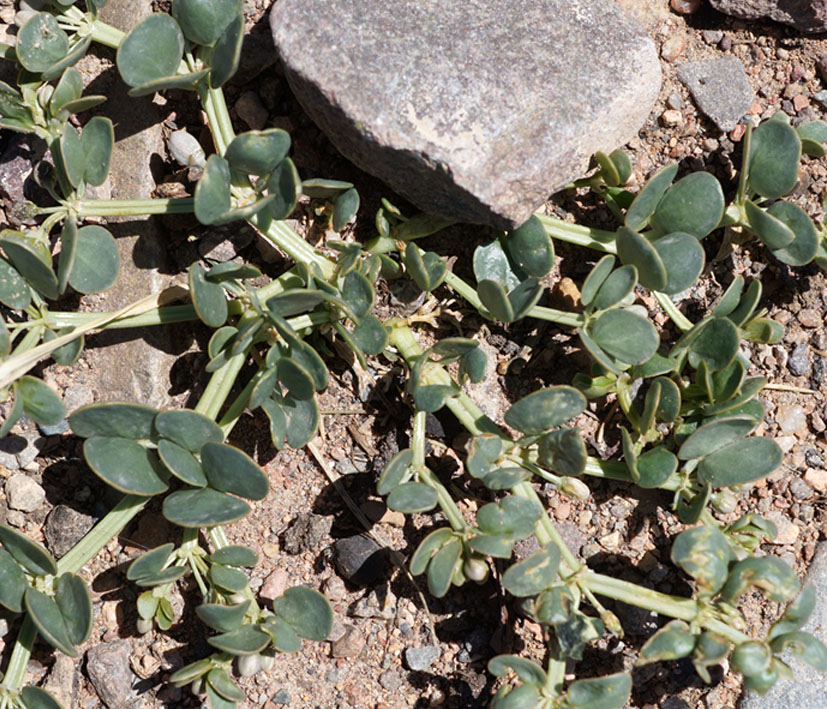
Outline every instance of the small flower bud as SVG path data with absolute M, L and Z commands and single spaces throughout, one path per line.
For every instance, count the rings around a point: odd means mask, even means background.
M 712 496 L 712 504 L 716 510 L 722 514 L 728 514 L 733 512 L 737 506 L 737 497 L 727 490 L 722 490 Z
M 261 669 L 260 655 L 256 654 L 244 655 L 237 658 L 238 674 L 243 677 L 248 677 L 253 675 Z
M 489 568 L 484 559 L 477 557 L 471 557 L 466 559 L 463 565 L 463 573 L 468 579 L 477 583 L 482 583 L 488 578 L 489 572 Z
M 139 618 L 136 622 L 136 628 L 138 633 L 142 635 L 147 633 L 151 631 L 153 627 L 153 620 L 151 619 Z
M 562 477 L 559 486 L 559 491 L 564 495 L 571 498 L 584 501 L 589 499 L 591 494 L 588 486 L 579 479 L 571 477 Z
M 268 654 L 260 654 L 259 657 L 260 666 L 263 671 L 269 671 L 274 666 L 275 660 L 275 656 Z
M 173 158 L 181 165 L 185 167 L 194 167 L 203 168 L 205 165 L 205 154 L 203 149 L 197 139 L 191 135 L 185 130 L 177 130 L 170 134 L 168 141 L 168 147 Z

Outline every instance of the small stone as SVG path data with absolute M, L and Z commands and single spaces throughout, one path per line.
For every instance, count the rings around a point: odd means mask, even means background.
M 781 60 L 785 60 L 789 59 L 790 54 L 788 50 L 783 47 L 778 47 L 776 50 L 776 57 Z
M 32 512 L 41 506 L 45 501 L 45 492 L 41 486 L 26 474 L 22 473 L 15 473 L 6 481 L 5 490 L 9 507 L 14 510 L 19 510 L 25 512 Z
M 795 346 L 787 362 L 787 366 L 791 373 L 797 376 L 806 376 L 810 370 L 810 358 L 807 343 L 800 343 Z
M 79 686 L 81 679 L 78 664 L 62 653 L 56 653 L 54 663 L 50 669 L 46 679 L 43 684 L 43 688 L 49 692 L 60 702 L 61 706 L 78 706 L 77 699 Z
M 737 125 L 739 120 L 748 113 L 753 104 L 755 96 L 747 78 L 742 62 L 735 57 L 725 57 L 717 59 L 689 62 L 683 64 L 677 69 L 678 77 L 691 93 L 700 110 L 709 117 L 721 131 L 730 131 Z
M 802 478 L 796 477 L 791 477 L 789 484 L 789 489 L 795 499 L 800 500 L 806 500 L 813 496 L 813 490 Z
M 385 689 L 391 692 L 397 691 L 400 687 L 402 683 L 402 679 L 399 673 L 394 670 L 387 670 L 379 676 L 379 684 Z
M 819 493 L 823 494 L 827 492 L 827 470 L 815 468 L 809 468 L 805 473 L 803 479 L 809 486 Z
M 271 701 L 275 704 L 280 705 L 289 705 L 291 701 L 291 697 L 288 691 L 282 688 L 277 691 L 273 696 Z
M 322 590 L 323 593 L 329 601 L 334 602 L 341 601 L 347 597 L 347 590 L 343 581 L 337 576 L 331 576 L 323 583 Z
M 405 651 L 405 660 L 409 669 L 413 671 L 423 671 L 428 669 L 440 656 L 440 651 L 438 647 L 434 646 L 425 646 L 417 648 L 407 648 Z
M 797 113 L 801 112 L 810 105 L 810 101 L 808 97 L 802 94 L 799 94 L 793 98 L 793 105 Z
M 681 110 L 683 106 L 683 101 L 679 94 L 673 92 L 667 99 L 667 106 L 671 109 L 677 110 Z
M 677 126 L 683 124 L 683 115 L 679 110 L 669 109 L 661 113 L 661 121 L 666 126 Z
M 393 619 L 396 615 L 397 597 L 386 587 L 380 587 L 372 590 L 369 594 L 358 600 L 348 612 L 351 617 Z
M 269 113 L 256 92 L 252 91 L 244 91 L 236 102 L 234 106 L 236 112 L 241 119 L 253 130 L 261 130 L 265 128 L 269 117 Z
M 618 531 L 615 531 L 600 538 L 599 541 L 602 546 L 608 550 L 614 550 L 618 548 L 620 541 L 620 535 Z
M 55 436 L 62 435 L 70 431 L 70 427 L 68 421 L 64 419 L 64 420 L 54 425 L 47 425 L 39 424 L 37 425 L 40 432 L 43 436 Z
M 26 517 L 24 513 L 20 511 L 16 510 L 10 510 L 7 515 L 7 520 L 8 524 L 14 527 L 19 528 L 23 528 L 26 523 Z
M 673 10 L 679 14 L 686 15 L 690 15 L 696 13 L 700 8 L 703 0 L 671 0 L 670 5 Z
M 331 653 L 334 658 L 345 658 L 358 656 L 362 651 L 365 645 L 365 638 L 359 629 L 351 625 L 346 625 L 344 634 L 333 643 L 331 647 Z
M 112 642 L 105 642 L 91 648 L 87 654 L 87 673 L 101 701 L 110 709 L 130 709 L 139 707 L 142 702 L 132 687 L 136 677 L 131 670 L 129 660 L 131 645 L 128 640 L 119 640 Z
M 350 458 L 346 458 L 336 463 L 335 469 L 338 473 L 342 475 L 351 475 L 359 472 L 358 468 L 354 464 Z
M 358 535 L 337 540 L 333 545 L 334 553 L 334 562 L 337 573 L 345 580 L 357 586 L 367 586 L 376 582 L 384 575 L 387 564 L 387 552 L 369 537 L 365 535 Z
M 299 515 L 284 534 L 282 546 L 287 553 L 295 555 L 313 550 L 329 537 L 332 524 L 332 517 L 309 513 Z
M 33 463 L 41 452 L 38 444 L 41 440 L 40 434 L 28 431 L 21 434 L 21 436 L 24 440 L 25 444 L 17 453 L 17 457 L 20 468 L 25 468 Z
M 776 420 L 781 430 L 784 434 L 791 435 L 796 433 L 805 429 L 807 425 L 806 416 L 800 405 L 786 405 L 780 407 L 776 415 Z
M 814 94 L 812 98 L 816 100 L 820 104 L 824 107 L 827 107 L 827 90 L 822 90 Z
M 814 448 L 808 448 L 805 452 L 805 460 L 808 466 L 817 467 L 821 468 L 824 467 L 824 462 L 822 457 L 820 453 Z
M 711 4 L 716 10 L 739 18 L 752 20 L 762 18 L 766 18 L 785 24 L 790 25 L 802 32 L 824 32 L 827 28 L 827 15 L 824 11 L 824 0 L 796 0 L 792 2 L 788 0 L 711 0 Z
M 661 55 L 664 60 L 671 62 L 678 58 L 684 51 L 686 44 L 685 36 L 681 34 L 675 34 L 665 40 L 661 46 Z
M 766 518 L 773 522 L 779 531 L 774 540 L 767 540 L 774 545 L 785 545 L 794 543 L 797 539 L 800 532 L 799 527 L 790 521 L 787 517 L 776 511 L 773 511 L 766 514 Z
M 51 510 L 46 520 L 44 527 L 44 535 L 48 548 L 58 559 L 67 553 L 94 525 L 93 518 L 65 505 L 58 505 Z
M 716 45 L 720 42 L 723 37 L 723 32 L 719 30 L 708 30 L 702 30 L 702 36 L 705 42 L 710 45 Z
M 776 443 L 784 454 L 788 453 L 794 447 L 797 442 L 797 438 L 793 435 L 788 435 L 786 436 L 779 436 L 774 439 Z
M 807 308 L 809 309 L 803 309 L 798 313 L 797 317 L 800 324 L 806 327 L 816 328 L 822 325 L 824 321 L 823 318 L 817 310 Z
M 18 470 L 20 466 L 17 457 L 16 451 L 20 449 L 21 443 L 21 439 L 15 436 L 0 440 L 0 466 L 10 471 Z
M 266 577 L 258 595 L 263 599 L 272 601 L 282 595 L 286 589 L 289 581 L 289 576 L 283 569 L 276 569 Z

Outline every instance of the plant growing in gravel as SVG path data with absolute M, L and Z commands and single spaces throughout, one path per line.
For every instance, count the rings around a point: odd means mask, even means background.
M 14 401 L 0 434 L 6 435 L 23 414 L 45 426 L 63 421 L 67 412 L 57 393 L 28 371 L 46 357 L 67 365 L 80 356 L 86 331 L 197 321 L 211 328 L 205 392 L 193 410 L 164 411 L 129 401 L 88 405 L 68 417 L 93 472 L 125 496 L 91 532 L 60 560 L 21 533 L 0 525 L 0 604 L 25 617 L 0 690 L 0 706 L 53 707 L 56 701 L 40 687 L 23 687 L 26 664 L 37 634 L 69 656 L 88 638 L 92 619 L 90 595 L 77 572 L 156 495 L 163 495 L 162 514 L 182 529 L 181 536 L 133 560 L 126 577 L 140 587 L 138 632 L 167 631 L 176 620 L 170 599 L 175 584 L 191 575 L 201 599 L 196 611 L 216 652 L 175 672 L 169 681 L 206 695 L 212 707 L 235 706 L 245 695 L 232 679 L 233 660 L 241 676 L 272 667 L 277 653 L 298 651 L 301 639 L 324 640 L 332 627 L 332 611 L 322 595 L 304 586 L 287 590 L 268 611 L 257 604 L 244 570 L 257 564 L 255 550 L 228 544 L 223 527 L 242 517 L 268 493 L 268 480 L 255 461 L 225 441 L 244 411 L 264 410 L 275 448 L 306 446 L 317 433 L 321 416 L 315 395 L 329 383 L 324 355 L 335 349 L 365 369 L 371 356 L 399 357 L 408 365 L 406 396 L 414 411 L 410 445 L 388 462 L 377 483 L 390 508 L 413 515 L 439 508 L 449 524 L 431 530 L 409 561 L 413 575 L 425 574 L 430 592 L 437 597 L 468 581 L 486 582 L 493 560 L 511 561 L 515 543 L 534 534 L 540 549 L 506 568 L 500 583 L 549 634 L 545 669 L 529 658 L 503 654 L 489 661 L 490 673 L 505 680 L 493 701 L 495 707 L 624 707 L 632 687 L 629 673 L 566 682 L 566 661 L 580 659 L 587 644 L 606 634 L 623 635 L 622 625 L 597 597 L 633 604 L 671 619 L 640 648 L 639 664 L 690 657 L 702 679 L 727 658 L 749 687 L 762 692 L 791 671 L 778 655 L 788 649 L 819 670 L 827 669 L 827 648 L 800 628 L 813 610 L 814 596 L 777 557 L 753 555 L 762 538 L 775 536 L 773 523 L 751 514 L 722 526 L 713 510 L 733 508 L 733 489 L 771 473 L 782 461 L 774 441 L 754 434 L 765 413 L 756 397 L 767 381 L 749 372 L 742 342 L 776 343 L 784 331 L 760 309 L 761 285 L 736 276 L 716 306 L 699 322 L 690 322 L 673 303 L 705 270 L 704 237 L 726 226 L 726 249 L 754 234 L 784 264 L 826 263 L 825 236 L 797 206 L 779 199 L 795 186 L 800 153 L 822 154 L 827 128 L 818 122 L 794 129 L 779 117 L 746 134 L 741 181 L 729 207 L 720 184 L 710 173 L 695 172 L 674 183 L 678 166 L 664 167 L 635 195 L 624 188 L 632 169 L 624 152 L 596 155 L 596 173 L 577 184 L 599 191 L 622 224 L 612 233 L 537 215 L 513 231 L 495 233 L 473 253 L 474 287 L 452 272 L 441 257 L 415 243 L 449 225 L 429 215 L 406 216 L 385 200 L 375 218 L 377 237 L 367 244 L 329 240 L 325 254 L 309 245 L 283 223 L 302 195 L 313 200 L 318 217 L 340 232 L 360 208 L 353 184 L 300 176 L 289 157 L 290 136 L 277 128 L 235 135 L 220 88 L 236 71 L 244 28 L 238 0 L 173 0 L 172 15 L 152 13 L 125 36 L 96 18 L 102 1 L 58 2 L 22 9 L 16 46 L 1 48 L 5 58 L 21 64 L 18 87 L 0 85 L 0 125 L 45 139 L 54 164 L 40 163 L 36 175 L 54 203 L 18 205 L 18 216 L 38 226 L 0 233 L 0 302 L 7 308 L 0 324 L 0 392 Z M 410 326 L 421 315 L 382 321 L 375 315 L 376 281 L 408 278 L 425 293 L 445 285 L 491 320 L 510 323 L 529 316 L 574 329 L 594 364 L 571 383 L 534 391 L 511 405 L 500 423 L 488 420 L 462 387 L 483 378 L 488 362 L 474 337 L 441 338 L 423 350 Z M 169 149 L 183 165 L 204 165 L 192 198 L 118 201 L 87 198 L 87 189 L 106 180 L 113 144 L 112 122 L 91 117 L 78 134 L 71 117 L 100 104 L 104 98 L 84 95 L 76 64 L 93 41 L 116 49 L 119 72 L 135 96 L 174 88 L 195 91 L 203 107 L 217 150 L 205 160 L 198 145 L 179 133 Z M 148 296 L 115 313 L 65 313 L 49 307 L 68 288 L 82 294 L 106 290 L 117 277 L 117 255 L 111 235 L 99 225 L 81 226 L 85 218 L 191 212 L 205 225 L 245 219 L 294 260 L 295 266 L 260 288 L 249 283 L 263 274 L 255 265 L 237 262 L 189 266 L 186 285 Z M 589 570 L 569 551 L 531 483 L 537 477 L 571 498 L 589 497 L 588 477 L 610 478 L 671 492 L 671 508 L 689 528 L 673 540 L 672 559 L 694 583 L 691 599 L 668 595 Z M 464 466 L 490 500 L 472 515 L 463 513 L 448 486 L 426 466 L 426 416 L 442 409 L 450 411 L 471 434 Z M 580 308 L 567 312 L 538 305 L 555 258 L 552 237 L 606 252 L 580 287 Z M 589 399 L 614 396 L 627 422 L 620 429 L 622 461 L 592 458 L 576 422 Z M 737 602 L 752 588 L 788 607 L 765 637 L 751 635 Z M 635 299 L 639 286 L 651 290 L 681 333 L 671 344 Z

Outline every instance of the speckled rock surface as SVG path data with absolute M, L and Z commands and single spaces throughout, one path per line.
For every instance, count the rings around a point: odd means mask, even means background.
M 736 57 L 724 57 L 716 59 L 688 62 L 678 67 L 677 75 L 691 93 L 696 104 L 713 122 L 722 131 L 731 131 L 741 118 L 745 116 L 752 106 L 755 95 L 746 75 L 743 64 Z
M 270 14 L 271 28 L 292 88 L 307 111 L 346 157 L 381 179 L 424 210 L 461 221 L 511 228 L 523 222 L 551 193 L 583 174 L 591 154 L 598 150 L 610 151 L 631 139 L 646 119 L 660 87 L 660 68 L 654 43 L 633 19 L 608 0 L 515 0 L 507 5 L 489 0 L 387 0 L 377 4 L 356 0 L 280 0 Z
M 711 5 L 718 10 L 736 17 L 751 19 L 766 18 L 790 25 L 803 32 L 822 32 L 827 30 L 827 0 L 711 0 Z

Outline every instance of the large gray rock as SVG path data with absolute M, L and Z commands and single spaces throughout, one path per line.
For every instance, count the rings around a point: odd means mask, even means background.
M 771 690 L 763 696 L 750 692 L 745 692 L 737 709 L 779 709 L 783 708 L 810 709 L 827 709 L 827 695 L 825 695 L 825 681 L 823 673 L 814 670 L 803 663 L 786 658 L 790 663 L 794 672 L 793 680 L 779 680 Z M 812 633 L 823 642 L 827 642 L 827 604 L 824 599 L 827 595 L 827 543 L 821 542 L 807 574 L 806 582 L 815 586 L 817 600 L 814 612 L 802 629 Z
M 520 224 L 553 192 L 583 174 L 592 152 L 611 150 L 631 139 L 646 119 L 660 88 L 660 69 L 655 46 L 642 29 L 611 0 L 337 0 L 280 0 L 271 11 L 271 28 L 291 86 L 304 107 L 344 155 L 426 211 L 460 221 L 491 224 L 506 229 Z
M 822 32 L 827 30 L 827 0 L 711 0 L 712 6 L 720 11 L 733 16 L 748 19 L 766 18 L 792 26 L 803 32 Z

